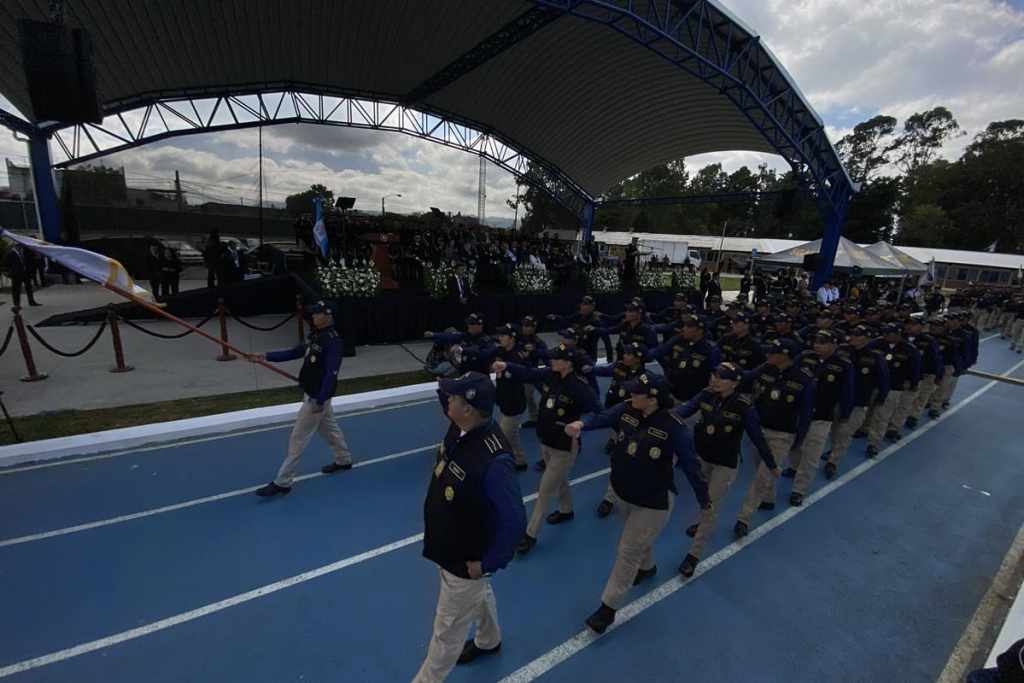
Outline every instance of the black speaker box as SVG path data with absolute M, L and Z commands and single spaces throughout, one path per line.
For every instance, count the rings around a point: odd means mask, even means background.
M 91 39 L 86 31 L 47 22 L 22 19 L 18 21 L 21 55 L 34 117 L 37 122 L 54 121 L 65 123 L 102 122 L 102 115 L 96 91 L 95 67 Z
M 817 271 L 820 260 L 819 254 L 815 253 L 813 254 L 807 254 L 804 256 L 802 268 L 806 271 Z

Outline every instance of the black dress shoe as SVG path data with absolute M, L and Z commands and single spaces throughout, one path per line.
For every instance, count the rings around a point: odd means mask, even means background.
M 597 634 L 603 634 L 606 630 L 615 621 L 615 610 L 602 603 L 600 607 L 591 615 L 585 621 L 586 625 Z
M 526 471 L 528 468 L 528 464 L 525 462 L 521 462 L 523 463 L 518 463 L 514 464 L 514 469 L 517 471 Z
M 912 429 L 916 429 L 918 422 L 918 418 L 913 416 L 908 417 L 905 424 L 907 428 Z
M 274 482 L 271 482 L 266 485 L 256 490 L 255 494 L 262 497 L 270 497 L 279 494 L 286 494 L 290 492 L 291 487 L 283 487 L 278 485 Z
M 894 443 L 899 441 L 902 437 L 898 431 L 894 430 L 888 430 L 885 434 L 885 439 L 889 441 Z
M 643 582 L 643 581 L 656 575 L 657 571 L 657 567 L 655 566 L 649 569 L 645 570 L 641 568 L 637 573 L 633 583 L 634 586 L 638 585 Z
M 694 538 L 699 528 L 699 522 L 689 526 L 685 531 L 686 535 L 691 538 Z
M 942 408 L 944 409 L 948 409 L 950 405 L 950 401 L 946 401 L 942 403 Z
M 501 643 L 490 649 L 483 649 L 476 646 L 473 639 L 466 641 L 462 652 L 457 660 L 457 664 L 468 664 L 480 656 L 493 655 L 498 653 L 501 648 Z
M 350 462 L 346 464 L 340 464 L 332 462 L 320 469 L 323 474 L 331 474 L 338 471 L 345 471 L 353 469 L 353 464 Z
M 833 479 L 837 471 L 837 466 L 833 463 L 829 462 L 825 463 L 824 472 L 826 479 L 831 480 Z
M 602 500 L 598 507 L 596 511 L 599 518 L 606 518 L 612 511 L 615 505 L 610 501 L 606 500 Z
M 699 558 L 689 554 L 687 554 L 678 568 L 681 575 L 687 578 L 692 577 L 699 562 Z
M 789 501 L 790 505 L 796 507 L 802 506 L 803 500 L 803 494 L 797 492 L 793 492 L 790 496 Z
M 738 539 L 747 536 L 749 532 L 748 524 L 742 521 L 737 521 L 734 526 L 733 533 L 734 533 L 734 537 Z
M 574 512 L 564 513 L 556 510 L 548 515 L 546 518 L 548 524 L 556 525 L 565 522 L 572 521 L 574 518 Z
M 776 504 L 773 502 L 762 501 L 758 506 L 758 510 L 765 511 L 771 511 L 775 510 Z
M 782 477 L 791 479 L 795 477 L 796 473 L 795 469 L 790 467 L 786 467 L 781 474 Z
M 868 445 L 866 449 L 866 457 L 869 459 L 874 459 L 878 455 L 879 451 L 877 447 L 873 445 Z
M 537 539 L 526 534 L 524 534 L 515 551 L 520 555 L 527 555 L 537 543 Z
M 936 409 L 932 409 L 928 411 L 928 416 L 933 419 L 937 419 L 940 415 L 940 411 Z
M 863 429 L 859 429 L 854 433 L 853 438 L 859 439 L 860 438 L 866 438 L 868 435 L 867 431 Z
M 535 463 L 534 468 L 537 471 L 543 472 L 546 468 L 546 461 L 540 460 Z

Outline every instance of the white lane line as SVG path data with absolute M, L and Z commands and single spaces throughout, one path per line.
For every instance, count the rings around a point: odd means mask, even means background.
M 0 469 L 0 476 L 23 472 L 108 459 L 136 453 L 141 453 L 241 436 L 291 428 L 292 422 L 285 422 L 271 426 L 225 432 L 208 436 L 179 440 L 170 440 L 156 445 L 118 450 L 86 457 L 65 459 L 25 466 Z M 429 399 L 373 408 L 354 412 L 335 414 L 339 420 L 373 413 L 410 407 L 432 402 L 436 403 L 436 399 Z
M 264 484 L 228 491 L 222 493 L 120 516 L 43 532 L 7 539 L 0 541 L 0 548 L 76 533 L 87 530 L 110 526 L 142 518 L 189 508 L 234 497 L 253 493 Z M 391 454 L 377 458 L 354 463 L 354 468 L 358 468 L 389 461 L 437 448 L 438 444 L 430 445 Z M 325 476 L 321 471 L 295 477 L 297 482 Z
M 851 482 L 936 426 L 978 398 L 999 383 L 991 381 L 946 411 L 942 416 L 920 427 L 899 442 L 885 449 L 873 460 L 866 460 L 843 476 L 827 484 L 803 500 L 803 507 L 792 507 L 751 531 L 748 536 L 727 546 L 700 563 L 692 578 L 687 580 L 677 575 L 646 594 L 630 603 L 616 613 L 616 620 L 608 631 L 620 627 L 647 609 L 667 598 L 691 581 L 710 571 L 750 544 L 761 538 L 830 494 Z M 534 680 L 588 647 L 600 637 L 585 628 L 574 636 L 499 681 L 499 683 L 526 683 Z M 1022 360 L 1003 375 L 1010 375 L 1024 364 Z
M 418 533 L 364 552 L 213 603 L 151 623 L 65 649 L 22 661 L 0 668 L 0 678 L 38 668 L 135 639 L 216 613 L 235 606 L 260 598 L 404 548 L 422 540 L 424 534 Z M 609 473 L 610 469 L 606 468 L 569 481 L 571 487 L 597 478 Z M 524 503 L 534 500 L 539 496 L 536 492 L 523 498 Z

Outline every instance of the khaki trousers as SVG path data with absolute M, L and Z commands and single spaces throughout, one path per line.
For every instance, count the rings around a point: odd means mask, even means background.
M 888 430 L 893 430 L 899 432 L 904 426 L 908 417 L 910 416 L 916 403 L 919 389 L 902 391 L 900 400 L 897 406 L 889 420 Z
M 344 436 L 336 421 L 330 400 L 326 401 L 321 412 L 315 412 L 316 400 L 305 395 L 290 436 L 287 454 L 274 481 L 278 486 L 287 487 L 292 486 L 300 457 L 315 432 L 319 433 L 331 449 L 334 462 L 340 465 L 351 464 L 352 457 Z
M 461 578 L 440 568 L 440 588 L 433 627 L 433 632 L 426 657 L 412 683 L 438 683 L 444 680 L 455 665 L 463 649 L 470 625 L 476 624 L 475 644 L 482 649 L 492 649 L 501 643 L 501 633 L 497 618 L 495 597 L 488 577 L 475 580 Z
M 855 406 L 847 418 L 833 421 L 830 432 L 831 440 L 831 453 L 829 461 L 835 465 L 839 464 L 849 447 L 855 432 L 862 427 L 865 421 L 867 410 L 867 406 Z
M 674 502 L 674 494 L 668 493 L 668 510 L 661 510 L 643 507 L 619 500 L 619 508 L 624 518 L 624 524 L 619 540 L 615 562 L 602 594 L 602 603 L 614 609 L 619 609 L 622 605 L 624 596 L 632 586 L 638 570 L 654 568 L 653 544 L 669 520 Z
M 538 392 L 534 386 L 527 383 L 524 387 L 527 405 L 527 420 L 530 421 L 536 422 L 538 418 L 538 404 L 537 400 Z
M 935 374 L 924 374 L 920 380 L 916 397 L 909 416 L 918 417 L 928 404 L 933 393 L 937 390 L 938 386 L 935 381 Z
M 825 442 L 828 437 L 830 429 L 834 423 L 826 420 L 813 420 L 801 445 L 791 453 L 791 465 L 797 470 L 792 491 L 805 495 L 811 482 L 815 478 L 818 466 L 818 462 L 823 451 Z M 792 464 L 794 460 L 797 464 Z
M 509 416 L 505 415 L 499 411 L 498 425 L 508 440 L 512 448 L 514 459 L 516 465 L 522 465 L 527 463 L 521 443 L 520 435 L 522 415 Z
M 714 525 L 717 518 L 719 502 L 723 499 L 737 473 L 737 469 L 711 463 L 698 457 L 701 470 L 701 476 L 707 485 L 709 497 L 712 504 L 710 509 L 702 510 L 698 523 L 699 527 L 688 552 L 695 557 L 700 558 L 705 545 L 714 530 Z
M 536 540 L 552 498 L 558 497 L 559 512 L 568 513 L 573 511 L 572 499 L 568 479 L 578 453 L 578 440 L 574 440 L 570 451 L 561 451 L 541 444 L 541 456 L 546 463 L 546 467 L 540 481 L 538 494 L 527 527 L 526 533 Z
M 775 502 L 775 479 L 771 474 L 764 462 L 759 460 L 757 471 L 748 488 L 737 517 L 738 521 L 748 523 L 753 512 L 762 502 Z M 763 429 L 763 433 L 774 458 L 777 464 L 783 464 L 795 441 L 795 434 L 768 429 Z
M 1013 340 L 1012 344 L 1019 352 L 1024 346 L 1024 319 L 1018 319 L 1014 321 L 1012 328 Z
M 878 447 L 887 429 L 895 429 L 890 426 L 891 419 L 902 401 L 904 392 L 890 390 L 883 403 L 874 405 L 867 423 L 868 444 Z
M 952 365 L 946 365 L 941 383 L 937 384 L 936 390 L 932 394 L 928 405 L 931 410 L 941 410 L 942 403 L 948 401 L 953 392 L 958 378 L 953 376 L 954 368 Z

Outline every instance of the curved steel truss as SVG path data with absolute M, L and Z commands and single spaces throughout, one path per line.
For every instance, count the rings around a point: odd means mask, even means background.
M 476 154 L 513 174 L 523 182 L 538 186 L 581 219 L 592 198 L 569 178 L 542 160 L 526 153 L 496 133 L 484 131 L 458 118 L 415 109 L 393 101 L 372 97 L 346 97 L 287 89 L 230 94 L 204 98 L 179 97 L 155 100 L 143 106 L 107 115 L 101 124 L 77 124 L 53 130 L 55 167 L 66 167 L 150 143 L 178 136 L 290 123 L 316 124 L 398 132 Z

